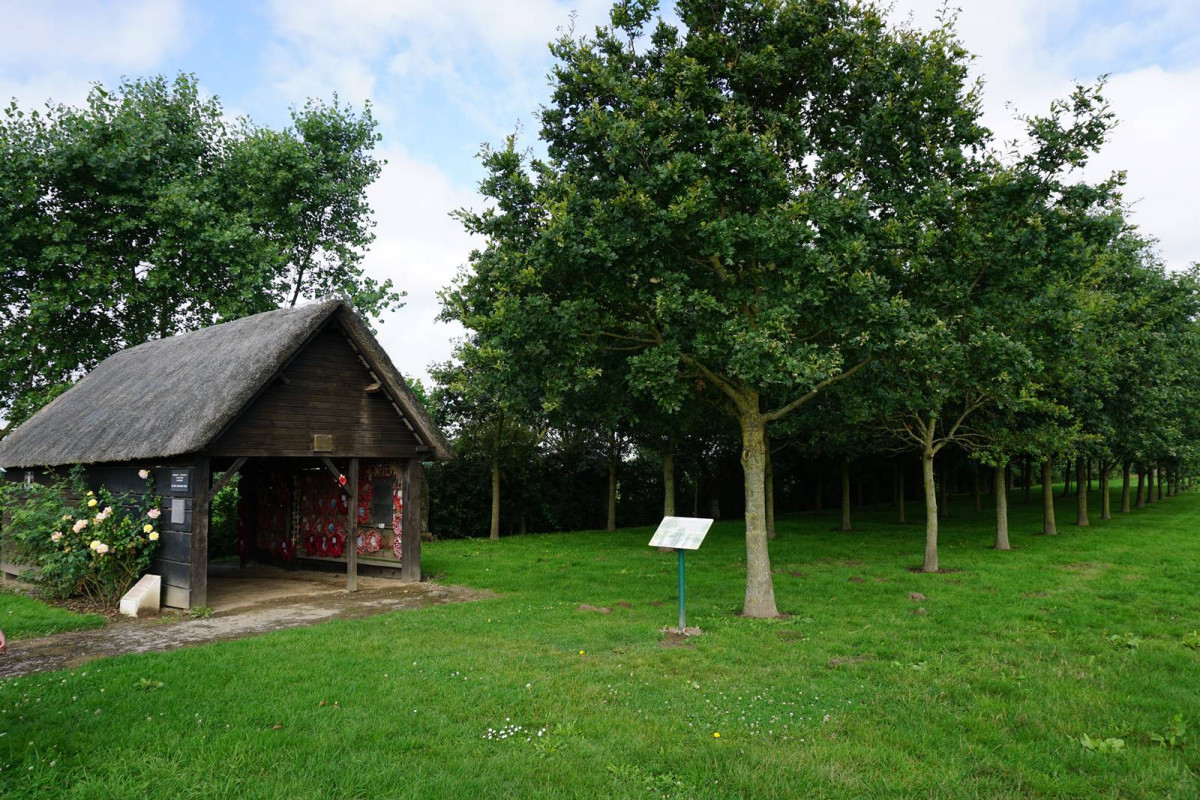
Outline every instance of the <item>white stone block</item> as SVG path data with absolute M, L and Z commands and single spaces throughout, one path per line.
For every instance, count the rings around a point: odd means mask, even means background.
M 142 613 L 151 612 L 155 613 L 160 612 L 162 585 L 160 576 L 147 574 L 140 579 L 121 599 L 119 609 L 121 614 L 136 618 Z

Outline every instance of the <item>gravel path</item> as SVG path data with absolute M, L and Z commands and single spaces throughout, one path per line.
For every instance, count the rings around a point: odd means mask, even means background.
M 9 642 L 7 655 L 0 657 L 0 678 L 74 667 L 93 659 L 135 653 L 171 650 L 181 647 L 238 638 L 340 618 L 354 618 L 395 611 L 477 599 L 487 595 L 476 590 L 427 582 L 418 584 L 397 584 L 393 587 L 360 591 L 353 594 L 342 592 L 290 601 L 273 600 L 204 619 L 181 618 L 174 620 L 159 618 L 119 621 L 99 629 L 61 633 L 39 638 Z

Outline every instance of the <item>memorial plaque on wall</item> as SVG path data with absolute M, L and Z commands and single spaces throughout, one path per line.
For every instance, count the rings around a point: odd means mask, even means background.
M 191 490 L 191 476 L 192 470 L 189 468 L 182 468 L 178 469 L 172 468 L 170 474 L 169 491 L 173 494 L 189 494 Z

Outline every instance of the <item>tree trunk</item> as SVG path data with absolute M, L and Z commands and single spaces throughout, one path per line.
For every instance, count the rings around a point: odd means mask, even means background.
M 1043 511 L 1044 520 L 1043 525 L 1043 533 L 1047 535 L 1053 535 L 1057 534 L 1054 505 L 1052 460 L 1048 459 L 1043 462 L 1042 467 Z
M 1155 488 L 1157 480 L 1157 467 L 1152 467 L 1148 469 L 1146 492 L 1146 504 L 1152 504 L 1157 502 L 1155 495 Z
M 934 450 L 927 444 L 922 454 L 923 481 L 926 511 L 926 540 L 922 572 L 931 573 L 937 572 L 939 568 L 937 547 L 938 527 L 938 511 L 937 490 L 934 473 Z M 932 437 L 932 425 L 926 441 Z M 943 476 L 943 486 L 947 477 Z
M 982 507 L 980 477 L 978 467 L 972 469 L 972 495 L 974 510 L 981 513 Z
M 756 408 L 742 410 L 739 420 L 742 438 L 742 462 L 745 483 L 746 566 L 746 586 L 743 615 L 752 618 L 774 618 L 779 616 L 774 595 L 769 556 L 766 523 L 765 480 L 766 457 L 765 422 L 757 408 L 757 395 L 751 401 Z
M 668 437 L 663 450 L 663 477 L 664 499 L 663 516 L 676 516 L 676 496 L 674 450 L 674 441 Z
M 995 467 L 994 490 L 996 509 L 996 529 L 995 550 L 1010 550 L 1008 527 L 1007 484 L 1005 473 L 1007 465 L 999 465 Z
M 1069 497 L 1072 483 L 1072 465 L 1069 459 L 1064 466 L 1064 488 L 1062 496 L 1063 498 Z
M 1023 467 L 1023 484 L 1024 494 L 1023 503 L 1029 505 L 1032 501 L 1032 471 L 1031 460 L 1027 457 L 1024 462 Z
M 767 535 L 768 539 L 776 539 L 774 499 L 774 481 L 773 460 L 768 438 L 766 445 L 765 492 Z
M 850 463 L 848 459 L 843 459 L 841 467 L 841 520 L 840 531 L 852 531 L 850 514 L 851 510 L 850 485 Z
M 1090 525 L 1088 517 L 1088 494 L 1087 490 L 1088 480 L 1086 473 L 1086 460 L 1081 457 L 1076 460 L 1077 517 L 1076 526 L 1086 527 Z
M 1141 509 L 1145 507 L 1145 467 L 1139 464 L 1135 507 Z
M 490 532 L 490 540 L 499 540 L 500 536 L 501 475 L 500 460 L 500 444 L 502 436 L 503 415 L 498 415 L 494 432 L 492 454 L 492 486 Z
M 1085 462 L 1086 486 L 1086 490 L 1089 494 L 1092 488 L 1091 459 L 1087 459 Z
M 898 522 L 901 524 L 906 524 L 906 504 L 905 469 L 902 463 L 898 472 Z
M 617 490 L 618 468 L 618 460 L 617 435 L 614 431 L 611 438 L 608 471 L 606 531 L 611 532 L 616 530 Z
M 950 484 L 953 477 L 949 468 L 946 463 L 947 459 L 943 456 L 942 467 L 942 475 L 939 483 L 941 490 L 941 502 L 938 511 L 940 518 L 949 518 L 949 511 L 951 492 L 951 488 Z
M 1156 468 L 1157 486 L 1157 500 L 1162 501 L 1164 498 L 1164 489 L 1165 469 L 1161 468 Z
M 1131 513 L 1131 463 L 1127 461 L 1122 464 L 1122 488 L 1121 513 Z
M 1101 490 L 1101 520 L 1109 520 L 1112 518 L 1111 511 L 1111 494 L 1109 486 L 1111 476 L 1112 464 L 1110 461 L 1102 461 L 1101 464 L 1098 482 Z

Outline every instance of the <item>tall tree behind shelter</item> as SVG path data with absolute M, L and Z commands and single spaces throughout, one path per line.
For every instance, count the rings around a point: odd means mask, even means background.
M 171 81 L 161 77 L 123 81 L 113 92 L 95 85 L 82 108 L 57 105 L 30 112 L 13 102 L 0 119 L 0 306 L 0 414 L 10 425 L 22 420 L 102 359 L 123 347 L 334 291 L 348 296 L 361 312 L 371 317 L 399 303 L 398 293 L 361 275 L 360 258 L 373 237 L 364 192 L 380 168 L 371 151 L 378 138 L 368 109 L 360 116 L 341 106 L 312 103 L 294 112 L 292 128 L 271 132 L 245 120 L 229 123 L 217 98 L 203 97 L 193 76 L 181 75 Z

